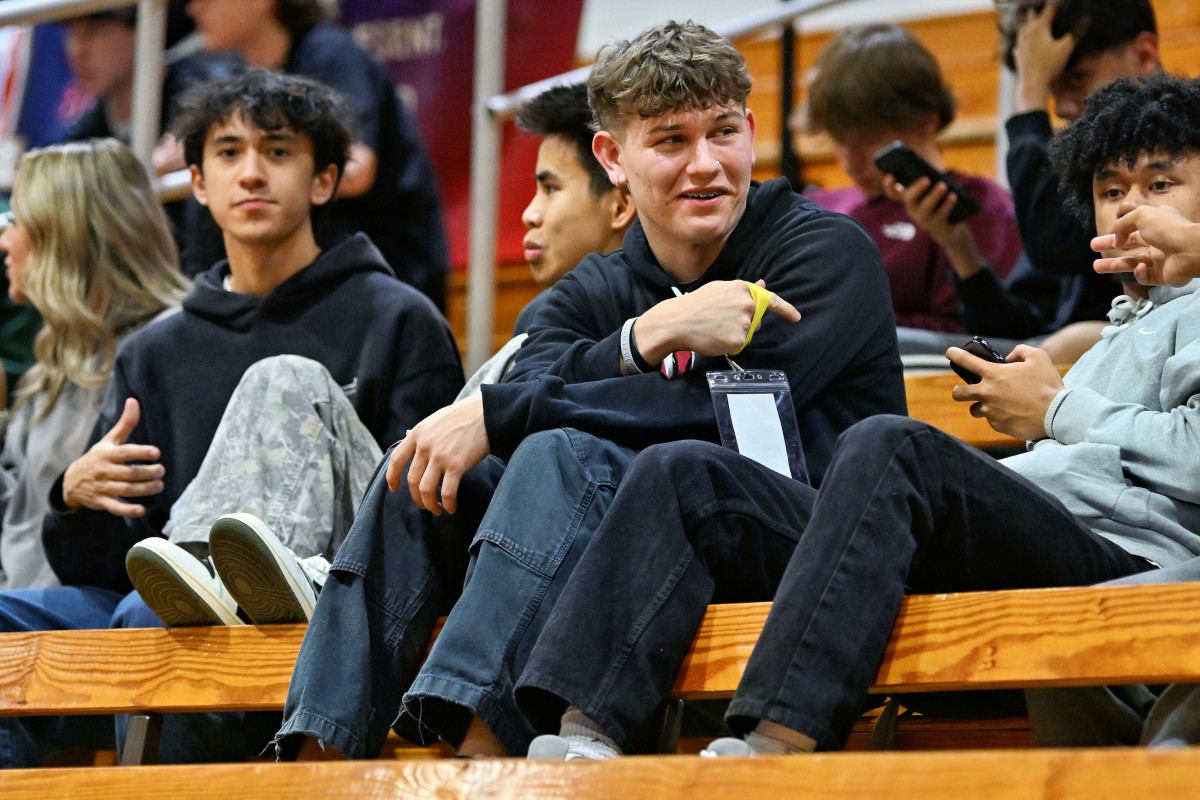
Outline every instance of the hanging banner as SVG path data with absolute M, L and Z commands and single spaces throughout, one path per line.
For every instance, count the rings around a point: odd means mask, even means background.
M 468 257 L 468 234 L 472 85 L 474 62 L 475 0 L 343 0 L 341 18 L 356 40 L 386 64 L 403 98 L 417 119 L 440 182 L 452 265 L 463 269 Z M 509 0 L 505 79 L 506 91 L 567 71 L 575 65 L 575 49 L 583 0 Z M 505 128 L 502 153 L 498 250 L 499 263 L 523 263 L 521 212 L 533 194 L 537 140 L 519 131 L 510 123 Z

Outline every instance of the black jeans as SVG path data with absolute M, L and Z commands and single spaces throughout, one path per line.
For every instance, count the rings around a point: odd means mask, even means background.
M 638 734 L 671 684 L 708 603 L 772 599 L 775 603 L 726 718 L 732 729 L 743 734 L 764 718 L 814 737 L 822 749 L 841 748 L 862 708 L 905 593 L 999 589 L 1095 583 L 1151 568 L 1151 564 L 1091 532 L 1055 498 L 992 458 L 930 427 L 903 417 L 879 416 L 860 422 L 842 435 L 819 493 L 719 447 L 689 441 L 650 448 L 637 458 L 534 649 L 516 690 L 519 705 L 538 729 L 553 730 L 566 703 L 581 708 L 627 750 L 643 746 Z

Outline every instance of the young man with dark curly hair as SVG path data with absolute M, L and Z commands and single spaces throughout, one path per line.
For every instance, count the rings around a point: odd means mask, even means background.
M 1132 286 L 1111 312 L 1104 338 L 1062 379 L 1044 352 L 1021 344 L 1005 364 L 989 363 L 955 347 L 947 352 L 953 362 L 982 376 L 978 384 L 955 387 L 953 396 L 998 430 L 1031 442 L 1030 451 L 999 461 L 915 419 L 878 415 L 844 432 L 819 490 L 786 480 L 735 454 L 700 443 L 661 444 L 639 454 L 528 660 L 515 692 L 520 707 L 540 729 L 555 728 L 562 713 L 563 734 L 538 747 L 571 757 L 604 757 L 638 746 L 640 732 L 674 677 L 707 604 L 723 597 L 729 578 L 752 568 L 779 576 L 773 607 L 725 719 L 744 738 L 714 742 L 709 755 L 754 755 L 842 748 L 866 699 L 905 594 L 1088 584 L 1185 562 L 1200 554 L 1200 499 L 1194 443 L 1200 424 L 1200 279 L 1179 288 Z M 1123 80 L 1096 94 L 1085 111 L 1057 140 L 1051 152 L 1073 207 L 1103 234 L 1138 205 L 1168 205 L 1200 221 L 1200 92 L 1196 84 L 1162 76 L 1137 85 Z M 748 556 L 777 530 L 798 529 L 799 542 L 786 565 Z M 643 542 L 638 520 L 654 519 L 654 536 Z
M 1047 158 L 1047 147 L 1053 133 L 1050 106 L 1058 117 L 1069 122 L 1080 115 L 1086 97 L 1117 78 L 1140 79 L 1161 71 L 1155 14 L 1149 0 L 997 0 L 1003 62 L 1018 76 L 1014 113 L 1005 123 L 1009 144 L 1006 165 L 1022 239 L 1031 264 L 1042 273 L 1059 277 L 1062 284 L 1053 330 L 1073 322 L 1103 319 L 1112 291 L 1111 281 L 1091 271 L 1090 233 L 1066 208 Z
M 692 438 L 719 441 L 717 419 L 705 372 L 730 369 L 727 352 L 744 368 L 784 373 L 812 480 L 821 481 L 836 436 L 856 419 L 904 408 L 893 317 L 877 249 L 855 222 L 800 199 L 784 181 L 752 183 L 755 117 L 745 104 L 750 85 L 744 61 L 730 43 L 697 24 L 666 23 L 603 51 L 589 81 L 589 101 L 599 127 L 591 146 L 612 184 L 631 194 L 639 213 L 620 250 L 605 256 L 591 255 L 554 286 L 506 380 L 431 416 L 410 431 L 382 465 L 323 588 L 294 673 L 278 743 L 283 758 L 315 740 L 352 758 L 375 755 L 392 727 L 419 741 L 446 740 L 463 755 L 523 753 L 534 732 L 513 705 L 512 684 L 637 451 L 655 442 Z M 448 612 L 448 619 L 418 673 L 435 621 Z

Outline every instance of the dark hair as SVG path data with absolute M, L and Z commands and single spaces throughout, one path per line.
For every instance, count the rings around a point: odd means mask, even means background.
M 933 55 L 908 30 L 893 24 L 867 24 L 846 28 L 836 35 L 818 56 L 814 65 L 815 75 L 809 87 L 807 103 L 807 127 L 812 133 L 828 132 L 834 139 L 843 140 L 850 134 L 917 130 L 932 113 L 937 116 L 939 131 L 954 119 L 956 102 Z
M 645 120 L 675 109 L 701 109 L 732 105 L 744 107 L 751 85 L 743 57 L 729 41 L 704 26 L 690 21 L 683 23 L 672 21 L 644 30 L 632 40 L 621 41 L 602 48 L 588 81 L 589 102 L 598 127 L 612 131 L 623 128 L 623 116 L 636 114 Z
M 579 165 L 589 174 L 589 187 L 593 195 L 598 199 L 613 188 L 603 167 L 594 156 L 592 149 L 593 132 L 591 111 L 588 105 L 587 89 L 584 83 L 554 87 L 543 92 L 524 104 L 517 113 L 515 121 L 520 128 L 532 134 L 558 137 L 574 146 Z
M 1138 81 L 1120 79 L 1096 91 L 1085 103 L 1083 113 L 1051 141 L 1049 152 L 1051 162 L 1058 173 L 1060 188 L 1069 207 L 1084 223 L 1094 221 L 1093 181 L 1101 170 L 1118 163 L 1131 167 L 1146 153 L 1160 153 L 1169 157 L 1179 157 L 1189 153 L 1200 155 L 1200 80 L 1180 78 L 1159 73 Z
M 1057 38 L 1072 32 L 1079 38 L 1067 64 L 1067 68 L 1074 66 L 1081 58 L 1113 49 L 1131 42 L 1142 32 L 1157 33 L 1154 11 L 1149 0 L 1059 0 L 1059 6 L 1052 25 L 1052 34 Z M 1032 10 L 1041 10 L 1045 4 L 1044 0 L 996 0 L 1001 40 L 1003 62 L 1011 70 L 1015 70 L 1013 51 L 1018 31 L 1025 14 Z
M 315 170 L 320 171 L 332 163 L 341 176 L 352 136 L 344 121 L 353 118 L 347 106 L 331 88 L 311 79 L 256 68 L 247 70 L 232 77 L 199 85 L 185 93 L 178 102 L 172 127 L 173 133 L 183 142 L 186 164 L 201 166 L 205 141 L 211 128 L 240 114 L 257 128 L 271 131 L 286 128 L 309 137 L 313 145 Z
M 328 17 L 328 8 L 323 0 L 277 0 L 275 8 L 275 16 L 294 40 Z
M 129 27 L 135 27 L 137 23 L 137 5 L 133 6 L 111 9 L 80 16 L 75 18 L 66 20 L 68 23 L 73 21 L 104 20 L 110 20 L 122 23 Z

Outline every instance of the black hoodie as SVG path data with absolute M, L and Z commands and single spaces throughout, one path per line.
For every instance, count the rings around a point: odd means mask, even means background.
M 765 280 L 768 288 L 793 304 L 804 317 L 796 324 L 768 312 L 749 346 L 735 360 L 742 367 L 786 370 L 811 478 L 818 483 L 827 466 L 837 435 L 856 421 L 876 413 L 907 413 L 889 288 L 878 250 L 864 229 L 848 217 L 824 210 L 793 193 L 786 181 L 779 179 L 751 187 L 746 210 L 717 259 L 699 280 L 677 288 L 686 293 L 714 280 Z M 626 233 L 623 248 L 606 256 L 590 255 L 551 289 L 504 383 L 482 387 L 487 430 L 494 454 L 508 456 L 529 432 L 571 426 L 639 449 L 658 442 L 688 439 L 720 441 L 704 371 L 729 369 L 723 358 L 700 358 L 697 368 L 669 382 L 657 374 L 621 376 L 620 329 L 625 321 L 672 297 L 674 280 L 656 261 L 639 220 Z
M 52 510 L 46 518 L 42 536 L 50 563 L 63 584 L 98 586 L 120 592 L 131 589 L 123 562 L 128 547 L 145 537 L 160 535 L 172 505 L 199 469 L 229 399 L 246 368 L 260 360 L 280 354 L 296 354 L 321 362 L 344 389 L 364 424 L 384 449 L 427 415 L 453 401 L 464 380 L 455 340 L 444 319 L 424 296 L 396 279 L 370 240 L 358 233 L 325 250 L 315 261 L 262 298 L 232 293 L 222 287 L 230 268 L 225 260 L 198 276 L 180 311 L 137 333 L 122 345 L 92 438 L 93 444 L 116 424 L 127 396 L 140 400 L 141 420 L 127 441 L 158 446 L 165 469 L 165 491 L 147 500 L 145 517 L 129 521 L 101 511 L 63 509 L 61 478 L 51 491 Z

